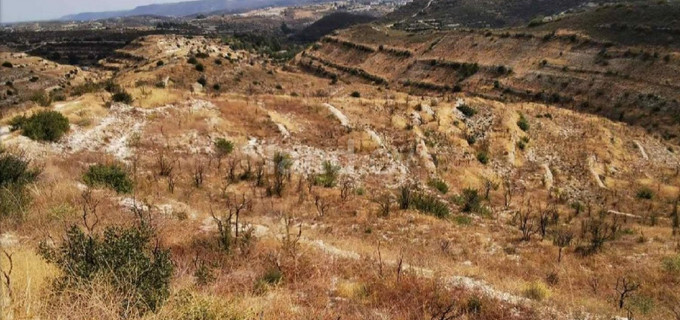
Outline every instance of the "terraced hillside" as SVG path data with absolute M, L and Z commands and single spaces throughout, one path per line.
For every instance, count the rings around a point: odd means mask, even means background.
M 600 3 L 614 3 L 618 1 L 548 0 L 488 0 L 484 1 L 468 0 L 415 0 L 387 16 L 385 20 L 394 23 L 398 28 L 410 30 L 421 30 L 456 27 L 495 28 L 524 25 L 534 18 L 555 15 L 570 10 L 574 10 Z
M 364 25 L 327 37 L 301 56 L 298 63 L 309 67 L 309 63 L 331 73 L 351 76 L 355 74 L 367 82 L 386 83 L 389 87 L 414 93 L 435 93 L 446 95 L 462 91 L 478 96 L 501 101 L 528 101 L 548 103 L 571 109 L 603 116 L 613 120 L 643 127 L 664 140 L 677 141 L 680 93 L 677 80 L 680 69 L 680 57 L 675 50 L 667 47 L 632 47 L 594 39 L 566 29 L 551 33 L 535 32 L 525 29 L 493 31 L 475 30 L 462 30 L 411 34 L 382 27 Z
M 148 35 L 134 40 L 88 71 L 15 52 L 0 52 L 3 96 L 0 119 L 0 319 L 521 319 L 677 319 L 680 314 L 680 214 L 680 163 L 677 119 L 680 57 L 673 46 L 621 44 L 567 26 L 549 30 L 566 19 L 523 29 L 430 31 L 411 33 L 375 24 L 356 26 L 325 37 L 285 63 L 253 43 L 176 35 Z

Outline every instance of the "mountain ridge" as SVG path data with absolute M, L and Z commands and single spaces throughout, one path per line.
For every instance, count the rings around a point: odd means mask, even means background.
M 83 21 L 144 15 L 175 16 L 187 16 L 195 14 L 215 12 L 220 11 L 239 12 L 271 6 L 285 6 L 298 5 L 310 3 L 325 2 L 322 0 L 198 0 L 194 1 L 186 1 L 162 4 L 155 4 L 140 6 L 133 9 L 127 10 L 96 12 L 85 12 L 64 16 L 59 20 L 70 20 Z

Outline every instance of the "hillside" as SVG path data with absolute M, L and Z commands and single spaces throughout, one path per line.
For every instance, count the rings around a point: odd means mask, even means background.
M 293 39 L 303 42 L 311 42 L 319 40 L 322 37 L 336 30 L 347 28 L 356 24 L 367 23 L 375 20 L 376 18 L 370 16 L 354 14 L 346 12 L 335 12 L 321 18 L 297 33 L 293 37 Z
M 608 5 L 584 11 L 577 14 L 569 14 L 538 24 L 531 29 L 537 31 L 553 32 L 566 29 L 585 34 L 595 39 L 633 46 L 647 45 L 658 46 L 669 46 L 675 48 L 680 48 L 680 21 L 680 4 L 676 2 L 654 2 L 632 3 L 613 5 Z
M 533 33 L 533 29 L 504 31 L 465 30 L 432 33 L 410 34 L 373 26 L 359 26 L 323 40 L 317 50 L 311 50 L 302 56 L 303 64 L 310 60 L 335 70 L 339 66 L 350 66 L 371 75 L 370 79 L 388 83 L 390 87 L 412 90 L 448 92 L 462 91 L 503 101 L 536 101 L 547 102 L 643 127 L 666 140 L 678 141 L 678 119 L 680 111 L 677 77 L 680 70 L 680 60 L 675 51 L 667 47 L 629 47 L 596 40 L 568 30 L 562 30 L 556 33 Z
M 653 320 L 680 319 L 680 51 L 675 42 L 677 2 L 611 5 L 580 9 L 515 27 L 434 29 L 415 32 L 377 20 L 324 34 L 327 26 L 338 27 L 360 18 L 337 13 L 304 32 L 320 39 L 304 48 L 279 36 L 309 24 L 332 7 L 273 8 L 238 16 L 162 20 L 159 29 L 91 29 L 0 34 L 11 49 L 0 49 L 0 225 L 0 319 L 147 320 L 203 319 L 499 320 Z M 86 57 L 87 67 L 65 64 L 77 62 L 65 53 Z M 499 1 L 489 0 L 474 8 L 483 12 Z M 530 3 L 519 0 L 497 10 Z M 210 26 L 214 33 L 193 32 Z
M 385 20 L 394 23 L 397 28 L 415 30 L 460 27 L 468 27 L 481 28 L 490 27 L 495 28 L 522 25 L 539 16 L 549 16 L 569 10 L 578 8 L 587 4 L 608 3 L 617 1 L 601 0 L 592 1 L 578 0 L 488 0 L 484 1 L 470 0 L 415 0 L 387 16 Z

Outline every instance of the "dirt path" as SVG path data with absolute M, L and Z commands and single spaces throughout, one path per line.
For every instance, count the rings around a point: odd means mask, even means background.
M 338 109 L 332 105 L 328 103 L 324 103 L 323 105 L 339 120 L 342 126 L 349 128 L 351 128 L 351 125 L 349 119 Z
M 640 142 L 636 140 L 633 140 L 634 144 L 636 145 L 640 152 L 643 159 L 648 160 L 649 160 L 649 158 L 644 148 Z
M 546 189 L 550 190 L 553 186 L 554 182 L 554 178 L 551 170 L 548 164 L 546 163 L 545 163 L 541 166 L 543 167 L 545 171 L 544 176 L 544 182 Z
M 605 184 L 602 181 L 599 175 L 596 171 L 594 165 L 595 167 L 595 158 L 596 157 L 592 156 L 588 158 L 587 163 L 589 171 L 600 188 L 602 188 L 606 189 L 607 188 Z

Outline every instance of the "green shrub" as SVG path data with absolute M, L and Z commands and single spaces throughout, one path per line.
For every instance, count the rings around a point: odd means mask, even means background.
M 522 150 L 522 151 L 526 149 L 526 143 L 522 141 L 518 141 L 517 143 L 517 147 L 521 150 Z
M 489 160 L 489 156 L 487 152 L 485 151 L 481 151 L 477 153 L 477 160 L 481 163 L 485 165 L 488 164 Z
M 160 67 L 164 65 L 164 61 L 160 60 L 156 63 L 157 68 L 158 67 Z
M 428 185 L 433 188 L 437 189 L 440 193 L 445 194 L 448 192 L 449 188 L 445 181 L 435 178 L 433 178 L 428 181 Z
M 8 68 L 13 68 L 13 64 L 11 62 L 7 61 L 3 62 L 2 66 Z
M 72 88 L 71 87 L 70 94 L 72 96 L 80 96 L 89 93 L 96 92 L 100 90 L 104 87 L 104 84 L 100 83 L 96 83 L 91 81 L 87 81 L 84 83 L 79 85 Z
M 52 99 L 46 94 L 42 91 L 37 91 L 31 96 L 30 100 L 40 106 L 46 107 L 51 105 Z
M 200 72 L 204 72 L 205 70 L 205 68 L 203 64 L 202 63 L 198 63 L 195 65 L 195 69 Z
M 457 107 L 457 109 L 467 117 L 471 117 L 477 114 L 477 110 L 467 105 L 462 105 Z
M 21 130 L 23 135 L 33 140 L 40 141 L 46 141 L 57 142 L 69 129 L 69 121 L 61 113 L 54 111 L 41 111 L 29 117 L 21 116 L 17 116 L 10 121 L 11 129 L 12 131 Z
M 5 152 L 0 149 L 0 219 L 8 217 L 15 217 L 24 210 L 31 200 L 30 193 L 26 190 L 26 186 L 36 180 L 40 172 L 39 170 L 29 168 L 29 161 L 17 156 Z
M 331 188 L 336 186 L 339 173 L 341 167 L 333 164 L 329 161 L 324 161 L 322 165 L 323 167 L 323 173 L 316 176 L 315 179 L 315 184 L 320 185 L 326 188 Z
M 122 318 L 128 318 L 157 310 L 168 297 L 173 268 L 169 250 L 165 250 L 152 245 L 153 232 L 142 223 L 142 226 L 129 228 L 111 227 L 106 228 L 102 235 L 84 232 L 76 226 L 72 226 L 66 233 L 64 241 L 56 247 L 49 247 L 43 242 L 40 246 L 40 253 L 49 262 L 56 264 L 61 271 L 60 277 L 55 280 L 54 289 L 63 295 L 67 295 L 74 290 L 90 287 L 93 281 L 101 281 L 112 286 L 116 291 L 125 295 L 121 302 L 119 313 Z
M 640 199 L 652 199 L 654 195 L 654 192 L 650 189 L 646 187 L 639 189 L 636 195 L 637 198 Z
M 477 189 L 467 188 L 463 190 L 462 195 L 459 195 L 456 201 L 462 208 L 462 211 L 468 213 L 479 212 L 482 206 L 481 205 L 482 199 Z
M 19 157 L 0 150 L 0 188 L 5 188 L 13 186 L 22 186 L 35 181 L 40 171 L 29 168 L 29 161 Z
M 113 94 L 112 99 L 115 102 L 127 104 L 132 104 L 133 100 L 132 96 L 128 93 L 124 91 L 120 91 Z
M 234 144 L 232 142 L 222 138 L 219 138 L 215 140 L 214 144 L 217 154 L 221 157 L 228 155 L 232 152 L 234 148 Z
M 520 118 L 517 123 L 518 127 L 523 131 L 527 133 L 530 128 L 530 126 L 527 119 L 525 118 L 524 114 L 520 113 Z
M 207 85 L 207 79 L 203 76 L 201 77 L 196 81 L 204 87 L 208 86 Z
M 219 91 L 221 89 L 221 85 L 216 83 L 216 84 L 213 85 L 213 88 L 215 91 Z
M 362 97 L 361 96 L 360 92 L 356 91 L 355 91 L 351 93 L 351 97 L 358 98 Z
M 194 65 L 198 63 L 198 60 L 194 57 L 190 57 L 187 62 L 190 64 L 194 64 Z
M 104 84 L 104 89 L 108 92 L 114 94 L 123 90 L 121 86 L 115 83 L 113 80 L 109 79 Z
M 431 195 L 421 194 L 416 194 L 411 197 L 411 206 L 416 209 L 420 211 L 434 216 L 440 218 L 445 218 L 449 216 L 450 212 L 447 204 L 443 202 L 436 197 Z
M 104 186 L 112 189 L 119 193 L 127 193 L 131 192 L 133 188 L 133 184 L 123 167 L 115 164 L 109 165 L 97 164 L 89 167 L 88 171 L 84 174 L 83 179 L 86 184 L 91 187 Z

